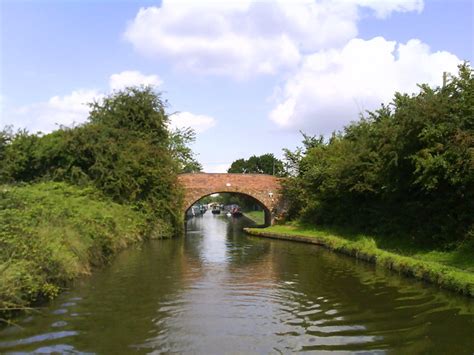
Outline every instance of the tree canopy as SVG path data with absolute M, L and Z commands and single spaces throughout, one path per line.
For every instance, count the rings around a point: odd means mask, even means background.
M 291 201 L 290 217 L 302 219 L 313 223 L 355 226 L 360 229 L 380 232 L 400 233 L 419 240 L 442 244 L 448 246 L 468 240 L 474 241 L 474 83 L 473 72 L 468 63 L 460 66 L 458 75 L 449 77 L 444 86 L 435 88 L 420 84 L 420 93 L 412 95 L 397 93 L 391 104 L 369 113 L 363 119 L 348 126 L 341 132 L 335 133 L 328 140 L 305 136 L 304 147 L 286 154 L 294 170 L 294 177 L 287 181 L 285 189 L 287 198 Z
M 64 181 L 81 186 L 92 185 L 117 202 L 134 204 L 140 209 L 148 211 L 153 218 L 158 217 L 176 226 L 180 223 L 179 208 L 182 195 L 176 183 L 176 175 L 182 171 L 199 171 L 200 167 L 188 145 L 194 138 L 194 132 L 190 129 L 170 131 L 166 105 L 160 94 L 155 92 L 149 87 L 133 87 L 115 92 L 102 100 L 91 104 L 91 110 L 87 122 L 79 126 L 71 128 L 63 127 L 49 134 L 31 134 L 24 130 L 14 133 L 9 129 L 4 129 L 0 135 L 0 183 L 31 182 L 44 180 Z
M 236 160 L 232 163 L 230 168 L 228 169 L 228 173 L 250 173 L 265 174 L 279 176 L 285 176 L 286 172 L 282 161 L 278 159 L 271 153 L 267 153 L 260 156 L 252 156 L 248 159 L 240 159 Z

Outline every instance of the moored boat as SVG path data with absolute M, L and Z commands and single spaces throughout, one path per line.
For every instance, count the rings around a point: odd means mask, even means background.
M 242 214 L 241 210 L 239 206 L 234 206 L 230 211 L 230 212 L 233 217 L 238 217 L 242 216 Z

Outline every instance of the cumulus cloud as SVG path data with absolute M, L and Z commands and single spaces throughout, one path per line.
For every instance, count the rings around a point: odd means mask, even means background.
M 158 87 L 162 84 L 162 80 L 156 75 L 145 75 L 138 71 L 133 71 L 123 71 L 119 73 L 111 75 L 109 82 L 110 90 L 119 90 L 127 88 L 125 87 L 137 86 L 141 85 Z
M 68 95 L 62 96 L 53 96 L 48 101 L 36 103 L 13 109 L 5 114 L 5 124 L 12 124 L 16 127 L 22 128 L 26 128 L 30 131 L 35 132 L 40 131 L 46 133 L 59 128 L 60 125 L 67 126 L 83 123 L 87 118 L 89 110 L 88 104 L 103 97 L 97 90 L 77 90 Z
M 95 101 L 100 101 L 105 95 L 96 90 L 88 90 L 84 89 L 74 91 L 70 94 L 62 96 L 53 96 L 48 101 L 36 103 L 6 111 L 2 108 L 4 118 L 2 118 L 2 125 L 12 124 L 16 127 L 26 128 L 33 132 L 40 131 L 46 133 L 50 132 L 62 125 L 67 126 L 84 123 L 87 119 L 90 108 L 88 104 Z M 159 86 L 162 82 L 157 75 L 145 75 L 137 71 L 123 71 L 123 72 L 111 75 L 109 79 L 109 87 L 110 91 L 122 89 L 129 86 L 142 85 L 148 85 Z M 171 125 L 174 127 L 193 127 L 198 134 L 212 127 L 216 124 L 216 120 L 210 116 L 202 115 L 196 115 L 189 112 L 181 112 L 171 116 Z
M 423 0 L 404 0 L 398 1 L 388 0 L 344 0 L 353 3 L 362 7 L 366 7 L 371 9 L 374 11 L 377 18 L 385 18 L 389 16 L 392 12 L 413 12 L 411 11 L 422 12 L 424 5 Z
M 333 1 L 295 0 L 260 1 L 254 0 L 224 1 L 164 0 L 160 7 L 141 8 L 134 19 L 130 22 L 124 34 L 125 39 L 133 45 L 137 51 L 151 57 L 172 59 L 178 67 L 201 73 L 226 75 L 238 78 L 244 78 L 254 74 L 273 74 L 284 69 L 294 68 L 300 62 L 302 55 L 329 47 L 340 46 L 357 35 L 358 8 L 363 7 L 372 9 L 378 17 L 385 17 L 394 11 L 421 11 L 423 4 L 422 0 L 347 0 Z
M 276 106 L 270 113 L 270 119 L 280 127 L 292 130 L 304 129 L 316 133 L 327 134 L 358 118 L 359 113 L 379 107 L 382 102 L 389 103 L 395 91 L 412 93 L 417 91 L 417 83 L 426 83 L 432 85 L 441 85 L 443 71 L 455 73 L 461 60 L 449 52 L 431 52 L 429 46 L 416 39 L 410 40 L 404 45 L 379 37 L 369 40 L 353 39 L 340 49 L 325 50 L 306 56 L 297 72 L 277 91 Z
M 215 126 L 217 121 L 212 117 L 205 115 L 199 115 L 188 112 L 179 112 L 174 114 L 170 118 L 171 122 L 171 127 L 178 128 L 185 128 L 190 127 L 194 129 L 196 133 L 201 133 Z

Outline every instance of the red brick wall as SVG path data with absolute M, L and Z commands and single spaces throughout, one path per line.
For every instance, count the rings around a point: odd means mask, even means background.
M 258 174 L 239 174 L 217 173 L 212 174 L 206 173 L 192 173 L 188 174 L 182 174 L 178 176 L 178 180 L 185 190 L 185 211 L 201 198 L 214 193 L 224 192 L 241 193 L 253 197 L 258 201 L 269 211 L 277 213 L 281 204 L 281 196 L 280 192 L 282 179 L 270 175 Z

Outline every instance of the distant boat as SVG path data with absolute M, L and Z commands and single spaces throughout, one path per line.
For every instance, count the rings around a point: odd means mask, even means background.
M 230 212 L 233 217 L 238 217 L 242 216 L 242 214 L 241 210 L 239 206 L 234 206 L 230 211 Z
M 202 216 L 205 212 L 206 210 L 201 205 L 197 204 L 198 205 L 194 205 L 189 208 L 186 213 L 186 218 L 188 219 L 193 217 Z
M 212 209 L 212 214 L 220 214 L 221 212 L 220 208 L 216 206 L 215 205 Z

